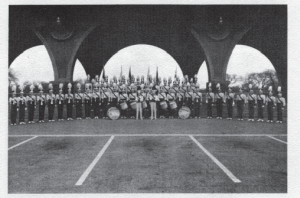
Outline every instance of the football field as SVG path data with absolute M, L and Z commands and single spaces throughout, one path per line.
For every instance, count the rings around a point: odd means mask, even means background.
M 25 125 L 9 126 L 8 149 L 8 193 L 15 193 L 172 193 L 287 193 L 287 124 L 267 123 L 227 120 L 205 119 L 194 119 L 182 120 L 178 119 L 144 120 L 96 120 L 92 119 Z

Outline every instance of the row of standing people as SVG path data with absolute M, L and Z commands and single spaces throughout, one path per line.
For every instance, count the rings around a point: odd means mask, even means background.
M 138 116 L 152 119 L 161 118 L 174 118 L 178 117 L 178 111 L 182 106 L 186 106 L 192 110 L 191 118 L 200 118 L 200 112 L 203 101 L 198 82 L 191 86 L 189 83 L 178 86 L 175 80 L 173 85 L 154 86 L 152 83 L 148 86 L 131 84 L 131 86 L 112 84 L 111 88 L 106 82 L 101 86 L 96 84 L 93 89 L 91 83 L 87 83 L 85 92 L 81 94 L 81 86 L 79 83 L 77 92 L 73 95 L 71 91 L 72 86 L 69 82 L 67 95 L 62 93 L 62 83 L 58 94 L 54 94 L 52 84 L 49 85 L 49 93 L 45 95 L 40 84 L 39 87 L 40 93 L 37 97 L 33 93 L 34 86 L 30 85 L 30 92 L 28 96 L 23 96 L 23 88 L 21 87 L 20 97 L 16 97 L 13 88 L 13 95 L 10 99 L 11 113 L 11 124 L 16 125 L 17 112 L 19 109 L 19 120 L 20 124 L 25 124 L 25 112 L 28 106 L 28 123 L 33 123 L 34 110 L 39 104 L 39 122 L 44 122 L 44 115 L 45 107 L 48 106 L 48 121 L 54 121 L 53 115 L 55 107 L 57 107 L 59 121 L 63 121 L 63 108 L 65 104 L 67 108 L 67 120 L 72 120 L 73 111 L 73 107 L 76 107 L 76 119 L 82 119 L 83 105 L 86 119 L 90 119 L 91 110 L 93 109 L 95 118 L 108 118 L 107 111 L 110 107 L 116 107 L 120 109 L 121 113 L 121 118 L 138 118 Z M 273 110 L 277 105 L 277 122 L 282 123 L 282 112 L 286 104 L 284 99 L 281 94 L 281 88 L 278 92 L 278 96 L 274 98 L 272 89 L 269 89 L 268 96 L 264 95 L 261 88 L 257 95 L 253 93 L 253 89 L 249 87 L 249 94 L 244 94 L 241 88 L 238 94 L 234 94 L 230 87 L 225 94 L 221 92 L 220 85 L 217 83 L 217 92 L 213 94 L 211 84 L 209 84 L 205 102 L 207 103 L 207 118 L 212 118 L 212 112 L 213 106 L 216 106 L 217 114 L 217 119 L 223 119 L 223 107 L 226 103 L 227 109 L 228 119 L 232 119 L 233 115 L 233 106 L 237 105 L 238 120 L 243 120 L 243 110 L 245 105 L 248 104 L 249 112 L 249 121 L 254 121 L 254 110 L 257 105 L 258 113 L 258 121 L 264 121 L 263 112 L 264 106 L 267 106 L 268 114 L 268 122 L 273 122 Z

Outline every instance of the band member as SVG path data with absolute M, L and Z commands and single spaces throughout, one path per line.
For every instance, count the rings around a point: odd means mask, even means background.
M 231 88 L 229 86 L 228 91 L 228 93 L 226 93 L 226 103 L 228 115 L 227 119 L 232 120 L 233 112 L 233 106 L 235 105 L 234 100 L 234 93 L 233 93 Z
M 194 105 L 195 117 L 193 118 L 201 118 L 200 114 L 201 110 L 200 110 L 202 103 L 202 93 L 200 92 L 200 88 L 199 83 L 195 83 L 195 90 L 193 94 L 194 101 Z
M 129 100 L 128 96 L 126 92 L 126 88 L 125 84 L 123 84 L 121 90 L 119 94 L 119 100 L 121 108 L 121 116 L 120 114 L 121 119 L 127 118 L 128 117 L 127 113 L 128 115 L 128 110 L 127 112 L 128 106 L 127 101 Z
M 266 97 L 263 93 L 262 86 L 260 83 L 259 88 L 259 95 L 258 93 L 257 98 L 258 114 L 258 120 L 256 121 L 260 121 L 262 122 L 264 121 L 263 112 L 265 102 L 266 98 Z
M 49 122 L 54 121 L 56 121 L 53 118 L 55 106 L 55 99 L 56 101 L 55 97 L 56 98 L 54 94 L 53 93 L 53 86 L 50 82 L 48 89 L 49 87 L 49 94 L 46 95 L 46 97 L 48 108 L 48 118 Z
M 248 108 L 249 110 L 249 117 L 248 121 L 254 121 L 254 108 L 256 107 L 257 103 L 257 98 L 256 94 L 253 93 L 252 84 L 249 84 L 249 93 L 247 97 Z
M 169 102 L 167 102 L 169 109 L 168 108 L 169 112 L 169 118 L 173 118 L 176 117 L 177 108 L 176 101 L 176 94 L 172 84 L 170 84 L 169 92 L 167 92 L 167 101 Z
M 221 88 L 219 83 L 218 82 L 216 86 L 217 90 L 217 91 L 215 95 L 215 100 L 217 112 L 217 119 L 222 119 L 223 105 L 225 102 L 225 97 L 224 93 L 221 92 Z
M 178 98 L 179 96 L 183 97 L 182 96 L 180 93 L 179 87 L 180 88 L 176 77 L 173 82 L 173 86 L 172 89 L 174 90 L 175 94 L 175 102 L 177 107 L 176 110 L 174 117 L 178 118 L 178 109 L 182 108 L 180 107 L 179 106 L 179 102 L 178 104 L 179 100 Z
M 207 112 L 207 118 L 210 119 L 212 118 L 212 107 L 214 100 L 214 94 L 212 92 L 211 82 L 210 84 L 209 82 L 208 87 L 208 93 L 206 95 Z
M 239 92 L 236 96 L 235 100 L 237 105 L 238 116 L 238 120 L 243 120 L 243 113 L 244 107 L 246 103 L 247 98 L 245 94 L 244 95 L 242 87 L 240 87 Z
M 147 95 L 147 100 L 149 101 L 150 105 L 151 115 L 150 119 L 152 120 L 157 118 L 157 111 L 156 102 L 159 101 L 158 94 L 157 96 L 157 91 L 155 87 L 155 85 L 154 87 L 152 83 L 151 82 L 150 86 L 152 89 L 151 88 L 151 93 Z
M 18 102 L 19 100 L 19 123 L 22 124 L 26 124 L 25 121 L 25 112 L 27 109 L 27 104 L 26 97 L 24 97 L 23 89 L 24 89 L 23 85 L 21 85 L 19 86 L 20 92 L 20 96 Z
M 66 94 L 65 95 L 67 110 L 67 120 L 74 120 L 72 119 L 73 115 L 73 103 L 74 97 L 72 93 L 71 92 L 72 84 L 70 83 L 68 83 L 68 93 Z
M 118 87 L 116 83 L 113 83 L 113 89 L 111 89 L 110 99 L 111 107 L 116 107 L 118 106 L 119 96 L 119 92 Z
M 101 99 L 101 95 L 99 87 L 99 83 L 97 82 L 95 82 L 94 85 L 95 88 L 92 96 L 92 104 L 94 111 L 94 117 L 95 119 L 99 119 L 100 115 Z
M 30 88 L 30 92 L 28 97 L 27 95 L 27 99 L 28 115 L 28 123 L 36 123 L 33 121 L 34 115 L 34 111 L 36 107 L 36 98 L 33 94 L 34 85 L 31 85 Z
M 137 94 L 135 99 L 136 103 L 136 120 L 138 120 L 138 116 L 140 115 L 140 119 L 143 120 L 142 110 L 142 106 L 141 105 L 144 99 L 144 98 L 141 94 L 141 87 L 137 87 Z
M 167 104 L 167 99 L 165 91 L 161 86 L 160 90 L 159 95 L 158 93 L 160 102 L 159 108 L 159 112 L 160 118 L 164 118 L 168 117 Z
M 269 87 L 269 93 L 267 98 L 266 96 L 266 103 L 265 103 L 267 106 L 268 118 L 267 122 L 273 122 L 273 110 L 276 106 L 276 99 L 273 95 L 273 93 L 272 86 Z
M 56 101 L 58 113 L 58 121 L 62 121 L 64 120 L 63 118 L 64 102 L 65 98 L 63 93 L 62 92 L 63 87 L 63 83 L 60 83 L 59 86 L 59 92 L 56 96 Z
M 90 83 L 86 83 L 85 86 L 86 92 L 84 94 L 85 111 L 85 115 L 86 119 L 91 119 L 90 116 L 91 107 L 92 103 L 91 102 L 92 94 L 90 92 Z
M 142 105 L 143 109 L 143 115 L 145 119 L 150 118 L 150 103 L 148 99 L 148 95 L 150 94 L 150 91 L 148 83 L 145 83 L 144 86 L 143 95 L 145 100 L 144 101 Z
M 12 88 L 12 97 L 9 98 L 10 107 L 11 113 L 11 125 L 16 125 L 17 114 L 18 108 L 18 98 L 16 96 L 16 85 L 13 85 Z
M 178 91 L 176 95 L 177 101 L 177 105 L 179 110 L 183 105 L 184 101 L 185 90 L 180 86 L 180 85 L 179 81 L 177 82 L 178 84 Z M 177 86 L 175 86 L 175 91 L 177 88 Z
M 130 116 L 130 118 L 134 118 L 134 117 L 135 112 L 136 114 L 135 109 L 133 109 L 133 106 L 136 105 L 136 95 L 137 97 L 136 89 L 135 85 L 132 83 L 130 87 L 132 88 L 130 88 L 131 90 L 129 96 L 129 104 L 128 113 Z
M 282 123 L 283 119 L 282 116 L 282 112 L 283 112 L 286 105 L 286 102 L 284 97 L 282 97 L 281 86 L 279 86 L 278 89 L 278 95 L 276 99 L 277 107 L 277 123 Z
M 185 105 L 189 108 L 190 108 L 192 116 L 191 114 L 190 117 L 191 118 L 192 118 L 194 113 L 192 112 L 194 112 L 193 107 L 194 103 L 193 105 L 193 91 L 189 82 L 188 81 L 186 86 L 184 86 L 185 94 Z
M 108 118 L 107 113 L 110 103 L 109 104 L 110 92 L 108 86 L 108 85 L 105 81 L 104 85 L 103 92 L 102 100 L 103 99 L 102 103 L 103 111 L 103 118 L 106 119 Z
M 39 106 L 39 122 L 44 122 L 44 114 L 46 101 L 46 97 L 43 93 L 43 88 L 41 84 L 40 83 L 38 87 L 40 91 L 40 95 L 38 97 L 37 95 L 37 99 Z
M 78 119 L 82 119 L 82 109 L 84 96 L 83 95 L 81 92 L 81 84 L 79 83 L 77 83 L 77 92 L 75 96 L 76 102 L 76 118 Z
M 104 114 L 104 106 L 103 101 L 104 89 L 103 91 L 104 87 L 104 81 L 102 78 L 100 81 L 99 88 L 99 92 L 98 92 L 100 97 L 99 98 L 100 105 L 99 108 L 99 113 L 98 117 L 101 119 L 103 118 Z

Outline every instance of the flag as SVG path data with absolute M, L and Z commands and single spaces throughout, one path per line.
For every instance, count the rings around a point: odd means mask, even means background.
M 131 82 L 131 67 L 130 65 L 129 74 L 128 78 L 130 79 L 130 84 Z
M 105 69 L 103 67 L 103 71 L 102 76 L 103 80 L 105 80 Z
M 150 69 L 148 65 L 147 79 L 147 84 L 151 83 L 150 82 Z
M 159 85 L 158 78 L 158 68 L 157 66 L 156 75 L 156 84 Z
M 120 79 L 121 81 L 122 77 L 122 66 L 121 66 Z

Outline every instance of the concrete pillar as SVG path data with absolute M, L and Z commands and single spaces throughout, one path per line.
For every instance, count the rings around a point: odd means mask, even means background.
M 49 54 L 51 60 L 54 72 L 54 76 L 55 78 L 54 82 L 72 82 L 73 78 L 74 65 L 76 60 L 76 54 L 80 46 L 83 41 L 88 35 L 98 24 L 78 24 L 67 27 L 57 23 L 51 26 L 33 27 L 33 31 L 42 42 L 45 46 Z
M 226 84 L 226 72 L 229 59 L 234 48 L 236 44 L 251 27 L 246 25 L 241 28 L 235 29 L 234 30 L 229 26 L 224 26 L 221 20 L 218 24 L 212 25 L 202 25 L 204 26 L 194 24 L 191 30 L 192 33 L 195 37 L 203 49 L 205 56 L 206 62 L 208 67 L 209 79 L 210 82 L 215 83 Z

